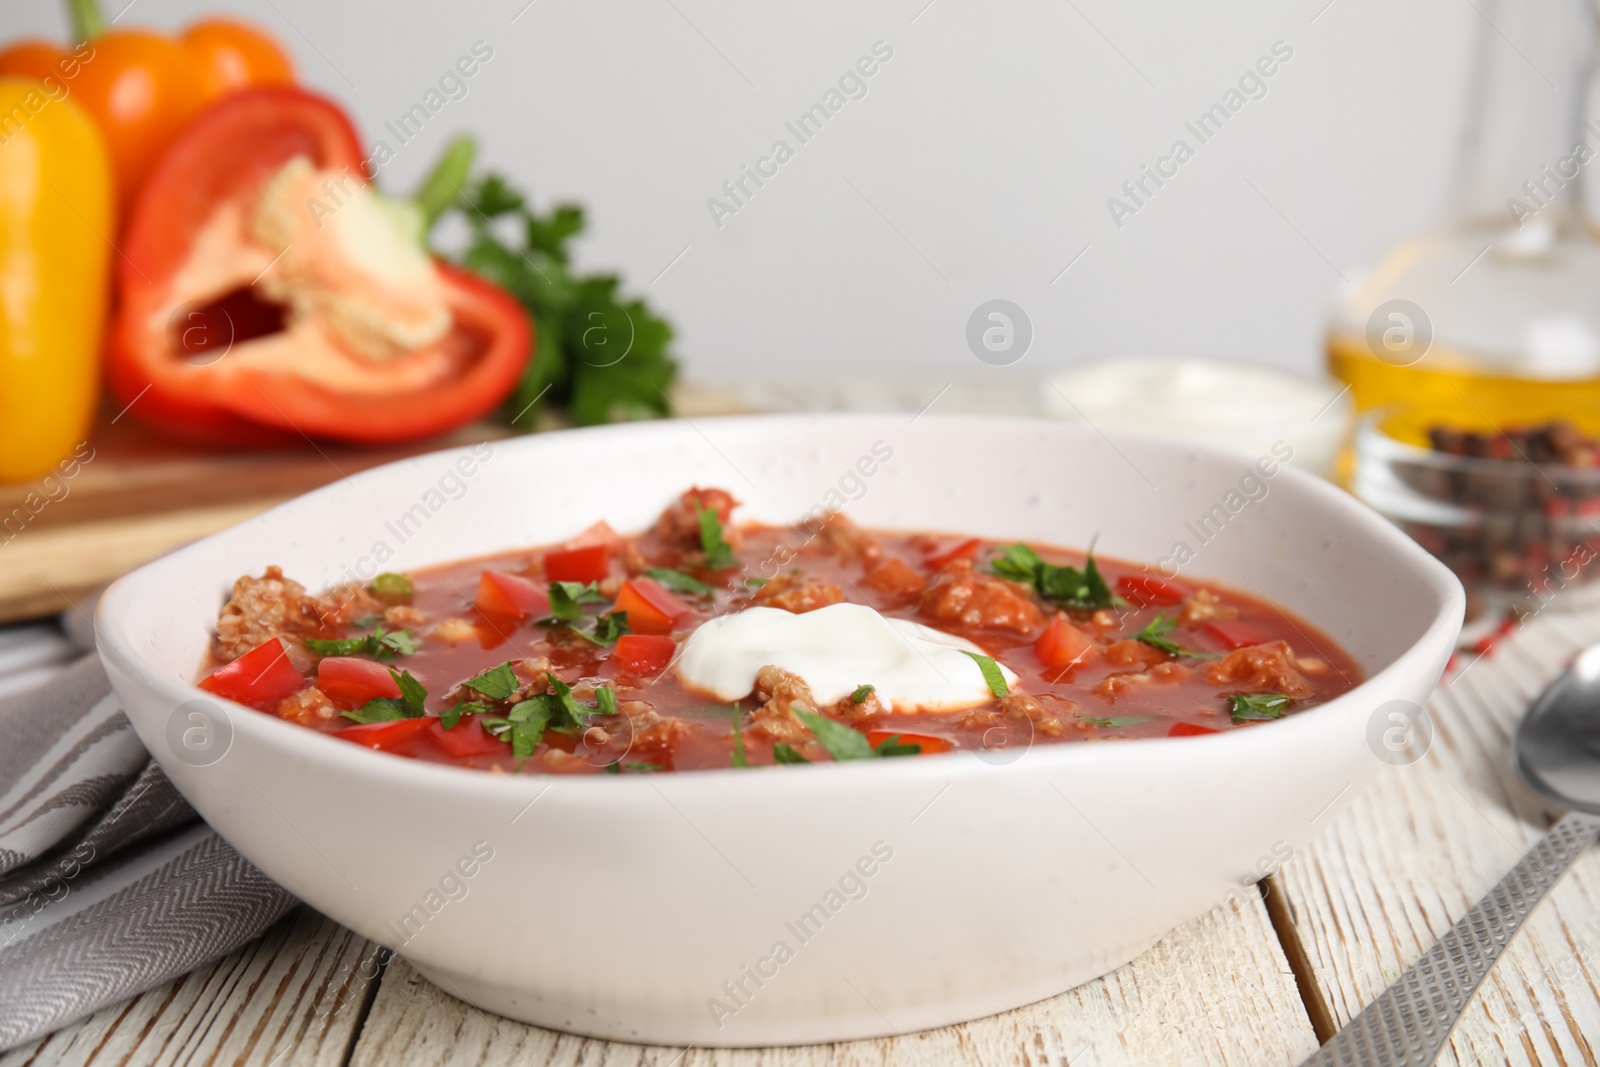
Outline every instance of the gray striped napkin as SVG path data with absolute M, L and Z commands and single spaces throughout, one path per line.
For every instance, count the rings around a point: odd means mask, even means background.
M 105 1006 L 181 976 L 257 937 L 296 902 L 204 825 L 148 756 L 113 696 L 97 657 L 90 653 L 38 688 L 0 700 L 0 1051 L 30 1041 Z

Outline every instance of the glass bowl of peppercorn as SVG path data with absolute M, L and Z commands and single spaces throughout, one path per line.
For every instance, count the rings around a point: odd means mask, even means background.
M 1526 411 L 1484 402 L 1460 407 L 1420 404 L 1392 406 L 1371 411 L 1357 424 L 1352 489 L 1358 497 L 1390 519 L 1454 571 L 1468 590 L 1468 618 L 1493 622 L 1506 615 L 1524 616 L 1558 603 L 1572 608 L 1600 603 L 1600 586 L 1587 588 L 1600 574 L 1600 410 Z

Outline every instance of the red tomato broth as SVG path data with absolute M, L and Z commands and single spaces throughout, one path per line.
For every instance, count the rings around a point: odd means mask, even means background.
M 1297 662 L 1321 665 L 1299 673 L 1309 692 L 1287 706 L 1290 715 L 1337 697 L 1363 680 L 1361 670 L 1346 652 L 1313 625 L 1251 595 L 1188 578 L 1158 587 L 1184 591 L 1181 605 L 1166 595 L 1139 598 L 1102 612 L 1058 608 L 1032 595 L 1040 624 L 1023 629 L 934 619 L 923 613 L 905 568 L 925 581 L 954 566 L 989 575 L 988 564 L 1010 543 L 972 540 L 958 535 L 857 530 L 844 522 L 844 538 L 819 535 L 809 527 L 728 526 L 736 567 L 708 570 L 702 550 L 657 528 L 616 541 L 607 557 L 611 596 L 583 605 L 585 629 L 612 607 L 623 580 L 639 579 L 648 568 L 673 568 L 716 588 L 709 599 L 674 590 L 667 593 L 688 610 L 670 623 L 670 637 L 679 644 L 707 619 L 749 605 L 761 592 L 746 583 L 750 577 L 789 582 L 781 595 L 834 585 L 843 598 L 969 639 L 1020 676 L 1012 692 L 1038 698 L 1051 712 L 1045 719 L 1011 713 L 999 722 L 966 712 L 861 713 L 847 707 L 817 708 L 877 740 L 894 734 L 917 735 L 965 750 L 1060 742 L 1194 736 L 1263 725 L 1231 719 L 1231 695 L 1262 690 L 1205 679 L 1206 661 L 1175 659 L 1143 644 L 1113 648 L 1162 615 L 1172 618 L 1196 596 L 1208 596 L 1230 625 L 1198 620 L 1165 635 L 1185 649 L 1222 656 L 1235 649 L 1231 638 L 1244 631 L 1287 643 Z M 632 677 L 612 650 L 538 621 L 479 613 L 471 603 L 485 571 L 525 577 L 545 587 L 544 556 L 568 546 L 551 546 L 447 564 L 408 573 L 414 589 L 408 608 L 426 621 L 415 628 L 418 651 L 381 661 L 388 669 L 408 671 L 429 690 L 425 706 L 430 717 L 479 694 L 455 690 L 459 683 L 499 664 L 546 657 L 553 675 L 570 684 L 581 703 L 595 704 L 591 684 L 610 685 L 620 705 L 642 700 L 663 720 L 677 720 L 666 743 L 622 716 L 591 719 L 606 734 L 547 731 L 531 758 L 514 759 L 508 743 L 485 753 L 483 744 L 441 744 L 438 730 L 396 731 L 395 755 L 499 772 L 548 773 L 729 768 L 733 757 L 733 707 L 688 690 L 670 669 L 659 676 Z M 1087 635 L 1091 646 L 1074 667 L 1054 668 L 1035 651 L 1035 643 L 1057 616 Z M 756 694 L 739 701 L 745 757 L 751 765 L 773 763 L 775 741 L 754 728 L 749 715 L 763 702 Z M 307 690 L 284 699 L 279 715 L 334 734 L 355 724 L 326 708 L 306 714 Z M 1147 569 L 1122 560 L 1094 557 L 1111 590 L 1146 588 Z M 1044 561 L 1083 568 L 1084 553 L 1032 544 Z M 827 761 L 829 753 L 814 741 L 798 746 L 809 761 Z M 868 541 L 879 555 L 871 570 L 853 547 Z M 208 675 L 229 662 L 218 646 L 202 673 Z M 362 636 L 344 620 L 333 626 L 335 636 Z M 457 729 L 478 739 L 480 728 L 468 716 Z M 316 656 L 303 671 L 310 687 L 317 677 Z M 362 743 L 375 731 L 365 727 L 346 736 Z M 435 630 L 452 619 L 454 644 Z M 1107 679 L 1141 675 L 1126 686 Z M 662 627 L 648 626 L 658 644 Z

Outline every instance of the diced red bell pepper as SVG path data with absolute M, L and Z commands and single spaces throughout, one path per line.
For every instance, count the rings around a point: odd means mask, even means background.
M 622 673 L 634 676 L 656 674 L 667 667 L 676 651 L 677 646 L 671 637 L 639 634 L 625 634 L 619 638 L 611 657 L 612 662 L 616 663 Z
M 899 743 L 919 745 L 921 749 L 921 754 L 925 755 L 950 751 L 953 746 L 951 740 L 930 735 L 885 729 L 869 730 L 866 736 L 874 748 L 891 737 L 898 737 Z
M 531 318 L 519 300 L 483 277 L 439 259 L 429 260 L 426 285 L 449 323 L 444 333 L 376 359 L 357 342 L 348 322 L 389 321 L 412 293 L 343 249 L 343 239 L 360 232 L 342 212 L 376 171 L 346 114 L 331 101 L 290 85 L 233 92 L 188 123 L 146 178 L 120 243 L 117 309 L 107 332 L 107 376 L 119 407 L 138 401 L 131 414 L 173 437 L 224 444 L 302 443 L 308 437 L 376 443 L 433 437 L 494 410 L 519 380 L 532 354 Z M 340 308 L 358 299 L 357 313 L 329 311 L 321 300 L 319 263 L 338 269 Z M 296 159 L 309 165 L 295 181 L 313 191 L 308 202 L 284 192 L 285 169 Z M 287 254 L 254 228 L 268 216 L 279 229 L 294 226 Z M 271 214 L 257 210 L 282 193 L 293 210 Z M 358 252 L 381 256 L 387 245 L 374 240 Z M 204 351 L 188 348 L 191 333 L 208 341 Z
M 372 699 L 382 697 L 398 698 L 402 693 L 388 669 L 377 662 L 355 657 L 326 657 L 318 663 L 317 686 L 336 706 L 346 710 L 357 709 Z
M 1062 670 L 1082 662 L 1095 643 L 1093 639 L 1061 616 L 1056 616 L 1049 624 L 1034 644 L 1035 653 L 1046 665 L 1054 670 Z
M 1203 631 L 1220 641 L 1232 650 L 1263 644 L 1269 640 L 1268 636 L 1251 624 L 1235 620 L 1211 620 L 1204 623 Z
M 567 581 L 585 583 L 601 581 L 609 575 L 608 546 L 602 543 L 553 551 L 544 556 L 544 567 L 547 578 L 551 581 Z
M 981 547 L 981 541 L 977 539 L 968 539 L 943 552 L 926 557 L 924 563 L 932 569 L 940 569 L 957 559 L 966 559 L 971 560 L 976 558 Z
M 1148 575 L 1125 575 L 1117 580 L 1117 593 L 1138 607 L 1167 606 L 1179 603 L 1194 591 L 1185 584 Z
M 612 611 L 626 612 L 629 628 L 635 632 L 647 634 L 664 634 L 670 631 L 673 623 L 692 609 L 654 580 L 643 576 L 624 582 Z
M 522 576 L 485 570 L 481 575 L 475 605 L 480 612 L 493 616 L 523 619 L 532 616 L 544 616 L 550 613 L 550 601 L 546 590 L 539 584 Z
M 1172 737 L 1185 737 L 1220 733 L 1218 729 L 1195 724 L 1179 722 L 1173 725 L 1169 730 L 1167 736 Z
M 622 537 L 604 520 L 599 520 L 575 537 L 566 542 L 565 548 L 572 549 L 594 545 L 614 546 L 622 541 Z
M 199 687 L 227 699 L 260 709 L 265 709 L 306 686 L 307 681 L 288 659 L 286 648 L 280 639 L 272 638 L 219 669 L 198 683 Z
M 486 730 L 477 716 L 465 716 L 452 728 L 447 731 L 437 719 L 430 720 L 432 738 L 446 754 L 454 758 L 466 758 L 488 755 L 505 754 L 509 751 L 507 741 L 497 738 Z
M 382 751 L 413 754 L 402 750 L 437 722 L 436 718 L 425 716 L 414 718 L 355 725 L 338 730 L 331 736 Z

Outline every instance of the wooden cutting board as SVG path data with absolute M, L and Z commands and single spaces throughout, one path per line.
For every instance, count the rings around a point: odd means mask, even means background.
M 18 485 L 0 485 L 0 623 L 58 613 L 121 574 L 181 544 L 217 532 L 291 498 L 357 472 L 412 455 L 510 435 L 505 426 L 485 421 L 445 436 L 394 448 L 362 449 L 324 444 L 283 451 L 234 452 L 199 449 L 163 441 L 130 419 L 97 428 L 75 474 Z M 674 392 L 674 409 L 687 417 L 749 410 L 727 396 L 686 386 Z

